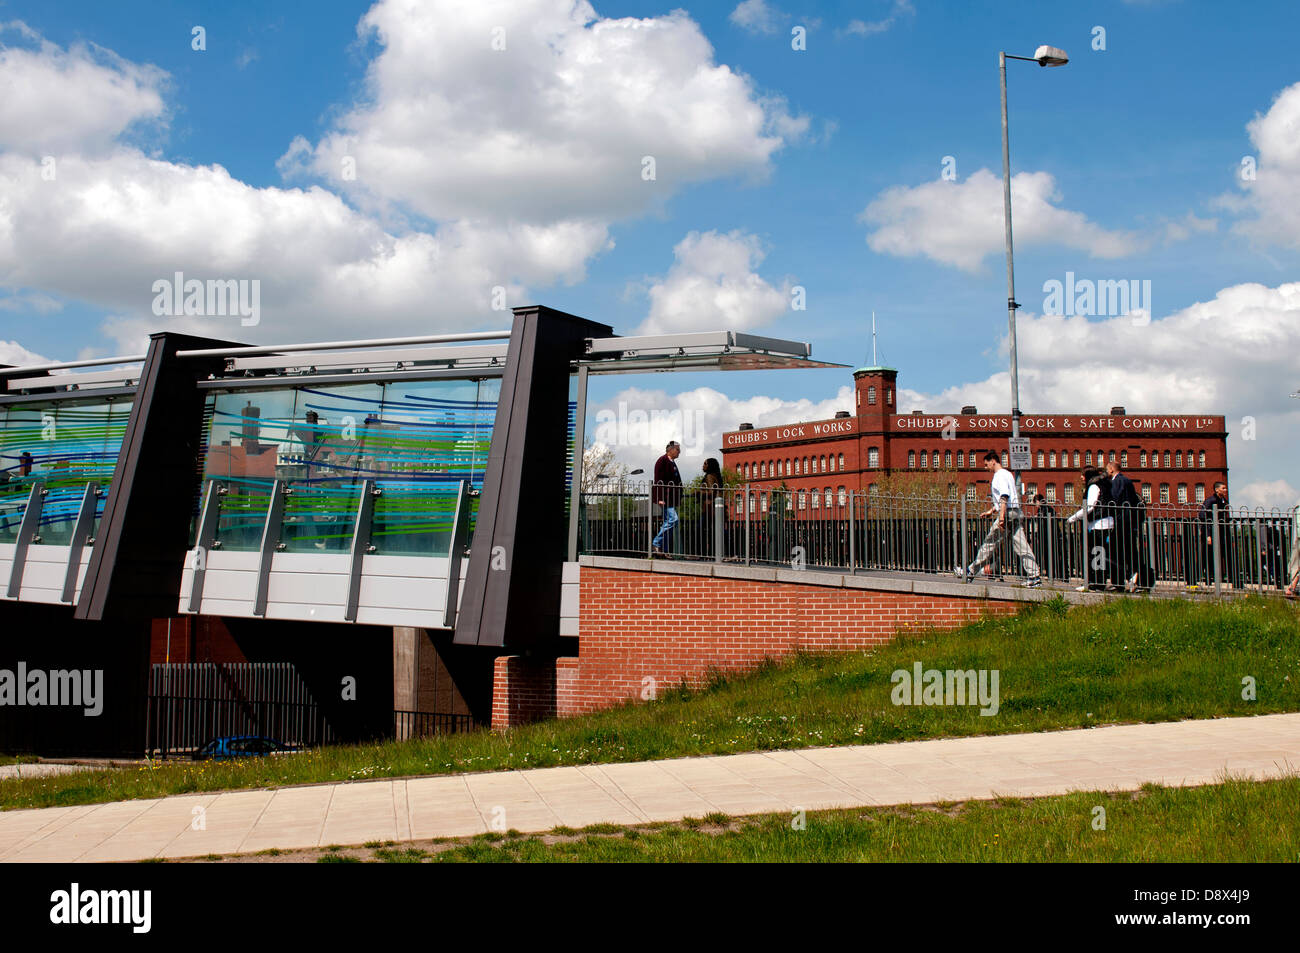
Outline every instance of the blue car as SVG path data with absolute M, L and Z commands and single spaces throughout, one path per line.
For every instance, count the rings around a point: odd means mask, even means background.
M 298 750 L 265 736 L 230 736 L 213 739 L 193 754 L 193 760 L 218 760 L 247 757 L 257 757 L 290 752 Z

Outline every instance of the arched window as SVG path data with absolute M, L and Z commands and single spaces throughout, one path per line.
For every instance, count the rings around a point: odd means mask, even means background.
M 1200 450 L 1198 457 L 1198 466 L 1203 469 L 1206 465 L 1206 453 L 1204 450 Z
M 1127 450 L 1123 450 L 1121 453 L 1121 468 L 1127 469 L 1129 462 L 1129 455 Z
M 1149 484 L 1144 484 L 1141 489 L 1141 493 L 1144 503 L 1149 504 L 1152 502 L 1152 492 Z
M 845 469 L 845 458 L 843 453 L 838 454 L 838 467 L 841 472 Z
M 838 505 L 842 507 L 846 505 L 846 487 L 842 485 L 837 488 L 837 493 Z
M 1039 450 L 1037 453 L 1037 466 L 1040 470 L 1045 467 L 1045 455 L 1044 451 Z
M 869 386 L 867 391 L 868 395 L 868 405 L 876 405 L 876 388 L 873 386 Z
M 798 509 L 801 511 L 806 509 L 806 490 L 798 490 Z
M 1001 463 L 1003 467 L 1007 467 L 1009 463 L 1008 451 L 1002 451 L 1001 456 Z
M 869 468 L 876 469 L 879 465 L 879 449 L 876 447 L 870 447 L 868 451 L 868 464 Z
M 819 503 L 820 495 L 818 490 L 815 487 L 811 492 L 811 506 L 814 510 L 819 508 Z
M 944 464 L 945 468 L 950 469 L 952 468 L 952 452 L 953 451 L 949 450 L 944 452 Z
M 1073 465 L 1075 468 L 1079 468 L 1081 464 L 1080 457 L 1080 451 L 1076 450 L 1073 453 Z
M 1168 483 L 1162 483 L 1160 486 L 1160 503 L 1167 504 L 1170 502 L 1170 487 Z
M 1167 449 L 1164 453 L 1164 467 L 1167 469 L 1171 468 L 1171 452 Z M 1161 502 L 1168 502 L 1168 500 L 1166 499 Z
M 886 388 L 886 405 L 892 405 L 892 388 Z
M 825 505 L 829 510 L 833 505 L 833 501 L 832 488 L 828 486 L 824 489 L 825 499 Z
M 919 468 L 924 469 L 928 467 L 928 451 L 923 449 L 919 451 Z
M 1054 451 L 1049 454 L 1049 467 L 1052 469 L 1057 469 L 1057 453 Z
M 1052 503 L 1056 502 L 1057 498 L 1056 485 L 1048 483 L 1045 487 L 1045 494 L 1047 502 Z
M 940 451 L 934 450 L 932 456 L 933 469 L 939 469 L 941 465 L 940 460 Z
M 767 474 L 767 465 L 765 460 L 760 463 L 760 477 L 765 478 Z
M 975 484 L 968 484 L 966 490 L 966 497 L 968 501 L 975 501 L 977 498 L 977 488 Z
M 1084 466 L 1092 466 L 1092 455 L 1091 451 L 1085 451 L 1084 456 Z
M 1147 453 L 1145 450 L 1141 450 L 1139 457 L 1139 465 L 1142 469 L 1147 467 Z
M 908 469 L 914 469 L 916 464 L 916 452 L 913 450 L 908 450 Z
M 1188 485 L 1185 483 L 1179 483 L 1177 490 L 1177 499 L 1180 504 L 1186 504 L 1188 501 Z
M 1206 492 L 1204 484 L 1198 484 L 1195 488 L 1195 500 L 1199 503 L 1204 503 Z
M 820 459 L 821 472 L 826 472 L 826 457 L 822 456 Z
M 977 452 L 973 450 L 969 452 L 968 467 L 973 469 L 977 467 Z

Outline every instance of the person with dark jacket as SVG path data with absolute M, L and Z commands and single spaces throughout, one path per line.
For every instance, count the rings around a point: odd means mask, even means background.
M 1111 480 L 1110 493 L 1115 524 L 1113 550 L 1115 561 L 1114 584 L 1123 586 L 1128 591 L 1151 588 L 1147 561 L 1143 556 L 1141 542 L 1145 519 L 1145 506 L 1133 483 L 1123 472 L 1119 463 L 1112 459 L 1105 464 Z
M 722 474 L 717 458 L 707 458 L 703 465 L 703 475 L 696 493 L 699 511 L 698 516 L 698 535 L 699 555 L 704 556 L 713 554 L 715 543 L 714 537 L 715 501 L 722 495 L 723 489 Z
M 1214 583 L 1214 523 L 1219 523 L 1219 545 L 1220 569 L 1223 581 L 1232 586 L 1236 586 L 1235 561 L 1230 543 L 1230 513 L 1226 483 L 1220 481 L 1215 483 L 1212 494 L 1203 502 L 1197 514 L 1204 541 L 1202 548 L 1204 559 L 1203 577 Z
M 675 460 L 680 454 L 680 444 L 674 440 L 667 444 L 665 453 L 655 462 L 652 490 L 652 501 L 663 507 L 664 522 L 652 542 L 652 555 L 667 556 L 666 547 L 670 546 L 673 532 L 679 520 L 677 510 L 680 505 L 682 486 L 680 474 Z
M 1085 482 L 1085 500 L 1083 506 L 1065 521 L 1071 523 L 1084 520 L 1086 532 L 1085 577 L 1084 585 L 1077 587 L 1077 591 L 1100 590 L 1105 588 L 1109 578 L 1109 568 L 1113 558 L 1109 546 L 1114 529 L 1114 519 L 1111 509 L 1109 477 L 1096 467 L 1088 466 L 1081 472 Z

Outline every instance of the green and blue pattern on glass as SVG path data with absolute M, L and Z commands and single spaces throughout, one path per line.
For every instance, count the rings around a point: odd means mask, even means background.
M 107 499 L 130 414 L 130 400 L 111 400 L 46 401 L 0 408 L 0 543 L 14 542 L 33 484 L 41 481 L 46 488 L 36 542 L 52 545 L 68 545 L 88 483 L 98 483 L 101 491 L 95 505 L 95 533 Z

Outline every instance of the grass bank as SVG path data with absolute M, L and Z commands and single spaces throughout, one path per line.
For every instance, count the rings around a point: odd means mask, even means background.
M 799 828 L 790 813 L 729 819 L 724 814 L 642 826 L 596 825 L 579 831 L 560 827 L 544 835 L 498 833 L 453 840 L 434 840 L 397 844 L 391 842 L 200 859 L 220 862 L 417 863 L 497 862 L 512 863 L 591 862 L 1093 862 L 1105 863 L 1200 862 L 1300 862 L 1300 777 L 1264 782 L 1233 781 L 1196 788 L 1168 788 L 1151 785 L 1131 794 L 1079 793 L 1054 797 L 809 812 Z
M 741 677 L 719 678 L 706 688 L 668 690 L 655 703 L 632 705 L 579 718 L 542 723 L 499 734 L 484 732 L 426 740 L 332 747 L 293 756 L 235 762 L 179 763 L 33 779 L 0 781 L 0 808 L 42 807 L 227 789 L 615 761 L 1087 727 L 1121 722 L 1151 722 L 1300 710 L 1300 628 L 1294 608 L 1277 600 L 1246 599 L 1215 603 L 1131 600 L 1071 609 L 1061 600 L 1035 606 L 1010 619 L 985 620 L 953 631 L 916 633 L 872 652 L 798 656 Z M 925 669 L 998 670 L 999 702 L 996 715 L 982 716 L 977 706 L 904 706 L 891 703 L 892 673 L 920 662 Z

